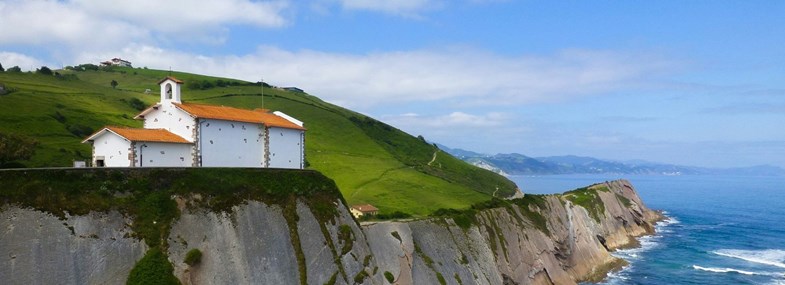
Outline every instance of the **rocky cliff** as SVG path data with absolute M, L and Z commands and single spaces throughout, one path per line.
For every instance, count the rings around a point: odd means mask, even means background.
M 444 211 L 440 217 L 406 222 L 382 222 L 359 226 L 351 216 L 333 182 L 315 172 L 244 170 L 205 170 L 189 170 L 116 170 L 97 173 L 72 170 L 52 174 L 28 171 L 0 172 L 0 202 L 0 279 L 3 284 L 115 284 L 145 282 L 143 278 L 163 272 L 185 284 L 387 284 L 457 284 L 573 284 L 577 281 L 598 279 L 621 262 L 609 254 L 609 250 L 634 244 L 633 237 L 653 232 L 652 223 L 660 216 L 645 207 L 628 181 L 608 182 L 558 195 L 530 195 L 511 201 L 496 200 L 465 211 Z M 185 263 L 192 251 L 201 252 L 201 258 Z M 164 253 L 161 264 L 154 263 L 156 251 Z
M 409 222 L 379 223 L 365 226 L 364 231 L 381 270 L 392 272 L 396 282 L 407 284 L 574 284 L 578 281 L 595 281 L 601 279 L 607 271 L 620 265 L 624 262 L 610 255 L 608 250 L 635 245 L 635 236 L 653 233 L 653 223 L 660 218 L 659 214 L 646 208 L 629 182 L 623 180 L 603 183 L 561 195 L 552 195 L 521 199 L 519 203 L 510 203 L 505 206 L 474 212 L 470 225 L 462 226 L 451 218 Z

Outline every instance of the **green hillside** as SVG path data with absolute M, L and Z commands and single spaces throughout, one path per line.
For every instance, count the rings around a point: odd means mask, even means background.
M 499 175 L 474 167 L 459 160 L 420 139 L 366 116 L 325 102 L 314 96 L 264 86 L 264 108 L 283 111 L 303 121 L 308 129 L 306 136 L 306 155 L 309 168 L 317 170 L 334 180 L 349 204 L 372 203 L 384 213 L 401 211 L 416 215 L 426 215 L 440 208 L 466 208 L 472 204 L 490 199 L 492 193 L 502 197 L 512 195 L 516 188 L 514 183 Z M 73 160 L 84 160 L 92 153 L 89 145 L 80 143 L 87 134 L 105 125 L 141 127 L 143 122 L 131 119 L 139 112 L 140 105 L 146 106 L 158 101 L 158 81 L 169 73 L 168 71 L 116 67 L 109 70 L 87 71 L 57 70 L 58 76 L 27 73 L 0 72 L 0 83 L 12 92 L 0 96 L 0 133 L 22 135 L 39 141 L 35 155 L 29 160 L 20 162 L 29 167 L 70 166 Z M 247 108 L 262 107 L 262 87 L 245 81 L 176 72 L 171 72 L 173 76 L 184 81 L 183 101 Z M 113 79 L 119 84 L 114 89 L 110 84 Z M 153 92 L 145 94 L 147 88 Z

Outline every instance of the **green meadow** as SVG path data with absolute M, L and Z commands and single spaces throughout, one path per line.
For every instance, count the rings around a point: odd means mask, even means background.
M 279 110 L 303 121 L 308 130 L 306 134 L 306 158 L 310 168 L 319 171 L 335 181 L 349 204 L 371 203 L 383 213 L 400 211 L 417 216 L 427 215 L 440 208 L 464 209 L 473 204 L 490 200 L 494 192 L 498 198 L 514 194 L 516 186 L 509 180 L 494 173 L 472 166 L 441 151 L 421 138 L 415 137 L 369 117 L 323 101 L 309 94 L 289 91 L 238 80 L 171 71 L 172 76 L 184 81 L 182 95 L 185 102 L 230 106 L 249 109 L 262 108 Z M 66 167 L 71 165 L 73 160 L 88 160 L 91 153 L 91 145 L 80 143 L 89 133 L 107 125 L 141 127 L 142 121 L 132 119 L 140 111 L 134 101 L 141 100 L 147 107 L 160 99 L 158 81 L 171 73 L 163 70 L 115 67 L 94 71 L 56 70 L 59 76 L 28 73 L 0 72 L 0 83 L 12 92 L 0 96 L 0 133 L 23 135 L 39 141 L 35 155 L 29 160 L 20 162 L 28 167 Z M 118 83 L 115 89 L 111 85 L 112 79 Z

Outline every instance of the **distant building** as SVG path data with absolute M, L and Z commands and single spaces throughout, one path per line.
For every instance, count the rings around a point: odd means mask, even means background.
M 284 87 L 281 89 L 292 92 L 305 93 L 305 91 L 297 87 Z
M 144 128 L 132 128 L 108 126 L 89 136 L 83 143 L 92 143 L 93 147 L 92 165 L 98 167 L 246 167 L 304 169 L 305 141 L 305 129 L 302 122 L 280 112 L 271 112 L 261 109 L 251 110 L 220 106 L 182 103 L 180 91 L 183 82 L 173 77 L 167 77 L 159 82 L 161 89 L 160 102 L 141 112 L 134 119 L 144 119 Z
M 128 67 L 132 67 L 131 62 L 118 58 L 113 58 L 113 59 L 99 63 L 102 65 L 100 66 L 117 66 Z
M 378 209 L 375 207 L 369 204 L 363 204 L 361 205 L 354 205 L 350 207 L 350 210 L 352 214 L 355 218 L 359 218 L 365 215 L 374 215 L 378 214 Z

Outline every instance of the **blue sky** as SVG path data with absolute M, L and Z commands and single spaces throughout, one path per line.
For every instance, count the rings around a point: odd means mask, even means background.
M 0 62 L 5 68 L 15 65 L 28 69 L 44 65 L 54 67 L 99 61 L 119 56 L 141 66 L 239 78 L 254 81 L 261 79 L 276 86 L 297 86 L 328 101 L 371 115 L 406 131 L 449 146 L 488 153 L 515 152 L 533 156 L 572 154 L 619 160 L 640 159 L 668 163 L 724 167 L 766 164 L 785 166 L 785 1 L 602 1 L 408 0 L 202 1 L 196 5 L 189 1 L 124 1 L 68 0 L 64 1 L 0 1 Z

